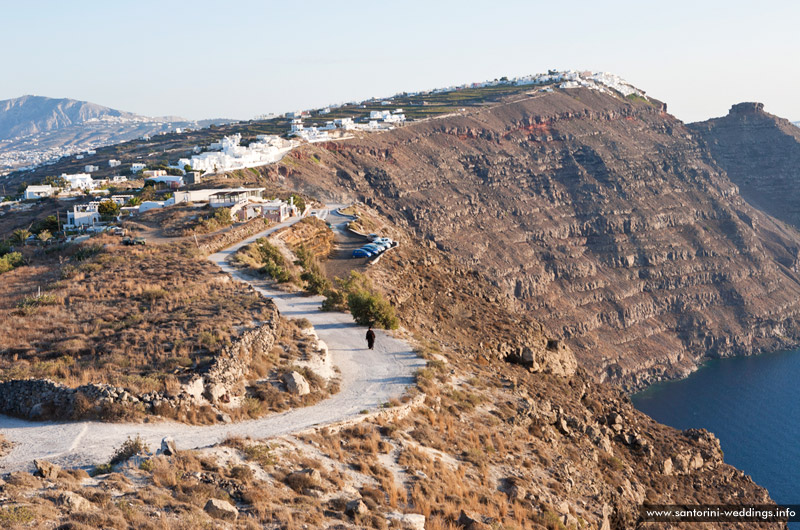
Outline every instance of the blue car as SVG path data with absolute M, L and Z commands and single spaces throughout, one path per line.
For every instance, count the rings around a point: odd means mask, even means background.
M 354 258 L 372 257 L 376 253 L 372 251 L 364 248 L 360 248 L 353 251 L 352 256 Z

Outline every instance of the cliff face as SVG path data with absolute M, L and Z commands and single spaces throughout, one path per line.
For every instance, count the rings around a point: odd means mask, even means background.
M 690 129 L 702 138 L 708 149 L 733 182 L 738 185 L 742 196 L 757 207 L 796 227 L 800 227 L 800 188 L 797 181 L 800 176 L 800 127 L 786 120 L 765 112 L 761 103 L 741 103 L 733 106 L 727 116 L 689 125 Z
M 552 334 L 567 340 L 586 369 L 600 380 L 611 380 L 635 388 L 661 378 L 680 376 L 692 370 L 703 357 L 746 353 L 796 344 L 799 338 L 800 278 L 797 273 L 800 237 L 794 230 L 752 208 L 684 124 L 661 111 L 661 105 L 623 99 L 581 89 L 527 96 L 472 112 L 419 123 L 388 133 L 294 151 L 276 171 L 320 195 L 361 199 L 486 276 Z

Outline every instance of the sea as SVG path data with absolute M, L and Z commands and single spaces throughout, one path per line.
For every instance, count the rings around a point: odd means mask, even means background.
M 633 406 L 660 422 L 679 429 L 704 428 L 715 434 L 720 441 L 726 462 L 744 471 L 757 483 L 767 488 L 772 498 L 779 504 L 800 504 L 800 349 L 747 357 L 739 357 L 709 361 L 688 377 L 682 380 L 658 383 L 632 396 Z M 791 529 L 800 529 L 800 523 L 790 523 Z

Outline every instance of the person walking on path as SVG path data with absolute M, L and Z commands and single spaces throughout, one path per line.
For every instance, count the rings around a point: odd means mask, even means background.
M 370 326 L 366 334 L 366 338 L 368 346 L 369 349 L 372 350 L 374 346 L 376 336 L 374 331 L 373 331 L 371 326 Z

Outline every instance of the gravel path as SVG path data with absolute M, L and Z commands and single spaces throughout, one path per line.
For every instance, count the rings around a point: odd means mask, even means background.
M 379 331 L 374 351 L 367 350 L 364 338 L 366 330 L 353 322 L 350 314 L 321 312 L 317 310 L 323 298 L 273 290 L 228 265 L 227 258 L 243 246 L 293 222 L 288 221 L 247 239 L 208 258 L 235 279 L 249 283 L 263 295 L 273 299 L 284 316 L 291 318 L 307 318 L 314 326 L 320 338 L 326 342 L 334 363 L 341 371 L 341 389 L 339 393 L 315 405 L 244 422 L 206 426 L 193 426 L 171 422 L 145 423 L 59 422 L 33 422 L 0 415 L 0 432 L 16 444 L 12 452 L 0 460 L 0 471 L 30 470 L 34 458 L 42 458 L 67 466 L 85 466 L 106 462 L 125 439 L 139 435 L 149 443 L 152 449 L 158 448 L 163 437 L 168 435 L 174 438 L 179 449 L 204 447 L 220 442 L 230 434 L 266 438 L 295 432 L 314 426 L 332 423 L 356 417 L 365 409 L 374 409 L 394 397 L 399 397 L 414 380 L 413 373 L 424 365 L 424 360 L 417 357 L 408 343 L 391 337 Z

